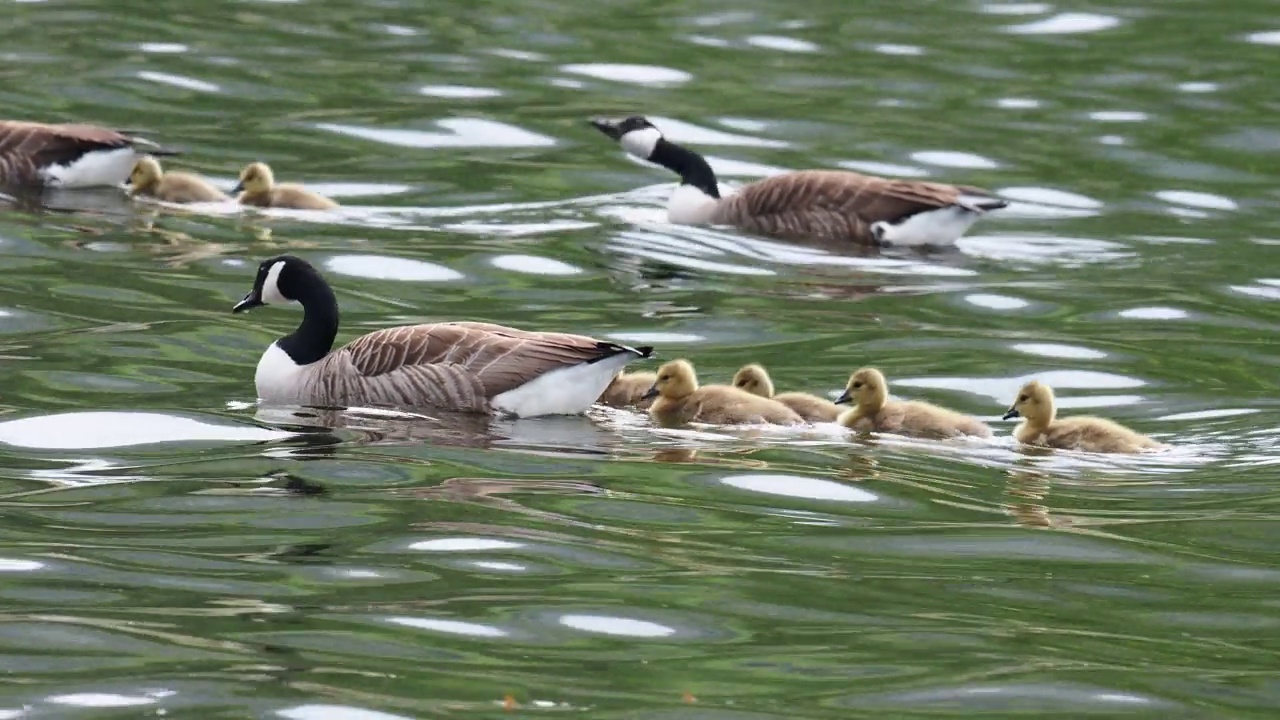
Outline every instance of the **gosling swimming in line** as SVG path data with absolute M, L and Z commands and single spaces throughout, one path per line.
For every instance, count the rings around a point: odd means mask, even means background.
M 644 397 L 655 399 L 649 411 L 654 420 L 663 427 L 675 427 L 694 422 L 723 425 L 748 424 L 770 424 L 787 425 L 804 424 L 803 418 L 786 406 L 731 386 L 719 385 L 699 386 L 694 368 L 687 360 L 679 359 L 667 363 L 660 367 L 654 384 Z
M 272 170 L 266 163 L 255 162 L 248 165 L 240 172 L 238 184 L 232 189 L 233 194 L 240 193 L 239 203 L 247 206 L 321 210 L 337 208 L 340 204 L 330 199 L 296 184 L 276 184 Z
M 836 401 L 837 405 L 856 400 L 855 407 L 843 413 L 838 419 L 838 423 L 850 429 L 862 431 L 868 430 L 929 438 L 949 438 L 963 436 L 992 437 L 992 429 L 975 418 L 922 401 L 900 401 L 888 399 L 888 386 L 884 375 L 876 368 L 862 368 L 852 374 L 844 392 Z
M 230 199 L 228 195 L 204 179 L 194 174 L 185 172 L 165 172 L 157 160 L 148 156 L 138 160 L 126 182 L 131 188 L 131 194 L 135 196 L 142 195 L 173 203 L 215 202 Z
M 1103 453 L 1132 453 L 1167 448 L 1168 446 L 1110 420 L 1092 416 L 1079 416 L 1057 419 L 1054 393 L 1048 384 L 1033 380 L 1023 385 L 1013 404 L 1002 419 L 1024 418 L 1012 434 L 1019 442 L 1056 448 Z
M 771 399 L 790 408 L 808 422 L 834 422 L 841 413 L 841 408 L 827 399 L 801 392 L 790 392 L 775 395 L 775 389 L 771 379 L 764 367 L 756 362 L 739 368 L 732 381 L 733 386 L 758 396 Z
M 618 120 L 597 118 L 590 121 L 595 128 L 618 143 L 634 157 L 663 166 L 680 176 L 680 183 L 672 193 L 667 208 L 669 223 L 692 225 L 729 225 L 745 231 L 782 239 L 811 239 L 845 241 L 866 245 L 952 246 L 983 214 L 1006 207 L 1008 202 L 981 188 L 921 181 L 882 178 L 844 170 L 805 170 L 789 172 L 750 183 L 723 197 L 714 170 L 701 154 L 667 140 L 647 118 L 637 115 Z

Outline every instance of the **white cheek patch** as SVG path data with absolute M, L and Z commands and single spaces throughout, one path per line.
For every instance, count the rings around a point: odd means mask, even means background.
M 661 133 L 654 127 L 646 127 L 625 133 L 620 139 L 620 144 L 629 154 L 647 161 L 652 154 L 657 143 L 662 137 Z
M 279 277 L 286 262 L 282 260 L 272 264 L 264 281 L 261 293 L 261 299 L 264 304 L 285 304 L 292 301 L 281 294 L 278 285 Z

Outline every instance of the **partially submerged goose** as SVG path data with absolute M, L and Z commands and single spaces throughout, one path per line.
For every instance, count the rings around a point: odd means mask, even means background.
M 988 426 L 975 418 L 922 401 L 889 400 L 887 382 L 883 374 L 875 368 L 862 368 L 852 374 L 844 392 L 836 401 L 837 405 L 856 400 L 856 407 L 843 413 L 838 419 L 839 424 L 854 430 L 889 432 L 903 435 L 938 438 L 964 436 L 991 437 L 992 431 Z
M 1107 419 L 1090 416 L 1079 416 L 1057 419 L 1054 394 L 1051 387 L 1039 381 L 1030 381 L 1022 387 L 1011 408 L 1004 414 L 1003 419 L 1024 418 L 1013 434 L 1018 441 L 1027 444 L 1103 453 L 1134 453 L 1165 448 L 1164 444 Z
M 807 421 L 812 422 L 834 422 L 841 413 L 841 409 L 831 401 L 807 393 L 795 392 L 776 394 L 772 380 L 763 366 L 752 362 L 738 370 L 732 381 L 733 386 L 762 397 L 769 398 L 790 408 Z
M 118 187 L 129 177 L 138 159 L 145 155 L 175 155 L 178 151 L 165 149 L 148 140 L 136 137 L 129 133 L 86 124 L 49 124 L 13 120 L 0 122 L 0 184 L 11 186 L 43 186 L 70 189 L 101 187 Z
M 240 193 L 239 202 L 248 206 L 322 210 L 339 207 L 339 203 L 296 184 L 276 184 L 272 170 L 266 163 L 255 162 L 248 165 L 240 172 L 238 184 L 232 190 L 233 194 Z
M 635 157 L 664 166 L 681 177 L 668 203 L 668 217 L 671 223 L 694 225 L 730 225 L 749 232 L 785 239 L 845 240 L 863 244 L 940 246 L 953 244 L 983 213 L 1006 207 L 1008 203 L 981 188 L 920 181 L 889 179 L 841 170 L 802 170 L 766 178 L 744 186 L 732 194 L 723 197 L 713 170 L 701 154 L 666 140 L 660 131 L 643 116 L 632 116 L 621 120 L 593 119 L 591 123 Z
M 781 404 L 734 387 L 721 385 L 699 386 L 694 368 L 687 360 L 679 359 L 664 364 L 658 371 L 656 381 L 644 397 L 656 398 L 650 408 L 650 415 L 662 426 L 674 427 L 693 422 L 712 424 L 775 424 L 786 425 L 801 424 L 805 421 L 791 409 Z
M 185 172 L 165 172 L 158 161 L 148 156 L 138 160 L 127 181 L 132 190 L 132 195 L 143 195 L 174 203 L 213 202 L 229 199 L 227 195 L 206 180 L 194 174 Z
M 594 404 L 620 369 L 633 359 L 650 357 L 652 347 L 633 348 L 584 336 L 549 332 L 532 332 L 488 323 L 452 322 L 393 327 L 364 335 L 333 351 L 340 311 L 332 289 L 314 267 L 298 257 L 283 255 L 261 262 L 251 291 L 232 310 L 236 313 L 267 304 L 299 302 L 305 314 L 297 330 L 271 344 L 261 358 L 254 377 L 258 396 L 267 401 L 306 405 L 335 406 L 369 405 L 403 408 L 430 408 L 529 417 L 560 414 L 580 414 Z
M 654 372 L 642 372 L 630 373 L 622 372 L 615 377 L 598 400 L 600 404 L 615 407 L 635 407 L 646 411 L 652 404 L 652 398 L 643 400 L 643 395 L 656 383 L 657 376 Z

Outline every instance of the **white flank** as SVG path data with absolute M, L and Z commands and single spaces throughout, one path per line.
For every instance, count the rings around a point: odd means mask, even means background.
M 261 301 L 265 304 L 286 304 L 292 301 L 284 297 L 280 291 L 278 285 L 279 277 L 286 262 L 282 260 L 272 264 L 264 281 L 260 296 Z
M 918 213 L 895 225 L 884 222 L 873 223 L 872 229 L 879 239 L 895 245 L 913 246 L 918 245 L 944 246 L 954 244 L 974 223 L 980 214 L 958 206 L 949 206 L 944 208 Z
M 256 369 L 255 378 L 256 393 L 260 399 L 277 402 L 301 404 L 304 400 L 303 391 L 310 366 L 300 366 L 274 341 L 262 355 Z
M 496 396 L 491 401 L 491 406 L 494 410 L 524 418 L 548 415 L 571 415 L 582 414 L 598 400 L 615 376 L 627 363 L 638 358 L 634 353 L 626 352 L 589 364 L 584 363 L 548 372 L 514 389 Z
M 630 154 L 643 160 L 648 160 L 655 148 L 658 141 L 663 135 L 654 127 L 646 127 L 625 133 L 619 140 L 622 147 Z
M 711 197 L 694 185 L 686 184 L 680 184 L 675 189 L 670 197 L 667 208 L 669 222 L 676 224 L 691 225 L 700 225 L 709 223 L 719 201 Z
M 131 147 L 92 151 L 65 165 L 50 165 L 40 170 L 39 173 L 46 186 L 68 189 L 77 189 L 103 187 L 118 187 L 128 179 L 140 154 Z

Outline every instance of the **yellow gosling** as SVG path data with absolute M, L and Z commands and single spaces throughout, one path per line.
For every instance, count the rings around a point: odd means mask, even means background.
M 1012 406 L 1004 415 L 1003 419 L 1024 418 L 1012 434 L 1019 441 L 1026 444 L 1102 453 L 1132 453 L 1167 448 L 1165 444 L 1129 429 L 1113 421 L 1093 416 L 1079 416 L 1057 419 L 1054 394 L 1051 387 L 1039 381 L 1030 381 L 1022 387 Z
M 619 372 L 598 400 L 600 404 L 618 408 L 633 407 L 646 410 L 653 404 L 653 399 L 642 399 L 645 393 L 653 386 L 657 379 L 657 374 L 653 372 L 639 372 L 633 373 Z
M 173 203 L 214 202 L 230 199 L 227 195 L 206 180 L 192 173 L 180 172 L 164 172 L 156 159 L 145 155 L 136 162 L 127 181 L 131 188 L 131 194 L 135 196 L 147 196 Z
M 775 389 L 771 379 L 764 367 L 756 362 L 745 366 L 738 370 L 732 381 L 733 386 L 760 397 L 769 398 L 790 408 L 808 422 L 834 422 L 842 410 L 830 401 L 814 395 L 798 392 L 790 392 L 775 395 Z
M 656 399 L 650 408 L 650 414 L 660 426 L 674 427 L 693 422 L 727 425 L 740 424 L 773 424 L 786 425 L 803 424 L 804 420 L 791 409 L 770 399 L 760 397 L 734 387 L 722 385 L 699 386 L 694 368 L 687 360 L 679 359 L 667 363 L 659 368 L 656 381 L 644 397 Z
M 853 373 L 842 396 L 836 400 L 837 405 L 855 400 L 855 407 L 843 413 L 838 419 L 839 424 L 854 430 L 887 432 L 918 437 L 945 438 L 964 436 L 991 437 L 992 431 L 988 426 L 975 418 L 922 401 L 903 401 L 889 400 L 887 382 L 883 374 L 875 368 L 862 368 Z
M 238 185 L 233 189 L 233 193 L 240 193 L 239 204 L 261 207 L 325 210 L 340 206 L 335 201 L 308 190 L 297 184 L 275 184 L 273 172 L 266 163 L 256 162 L 248 165 L 241 171 Z

